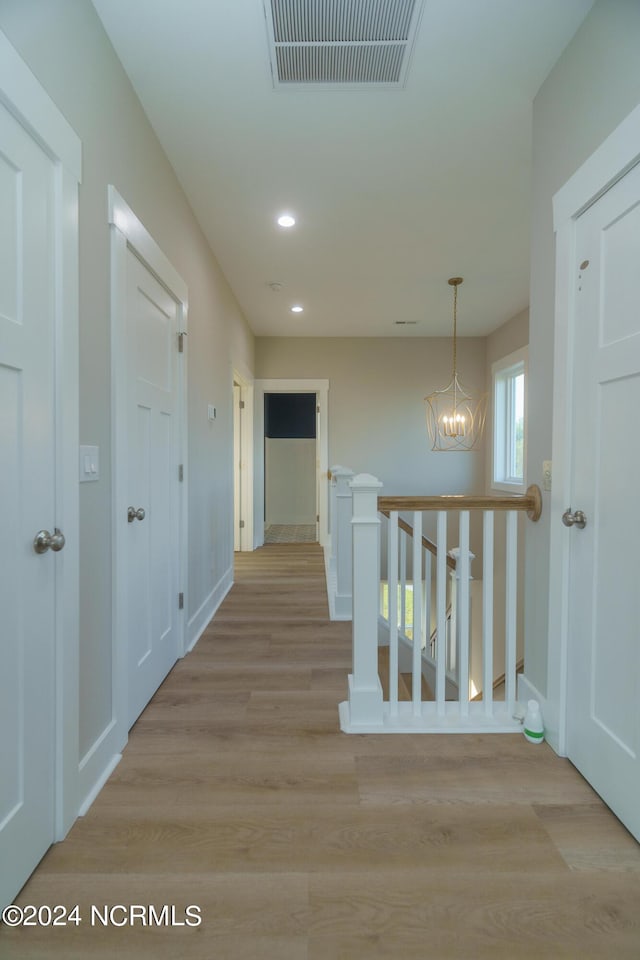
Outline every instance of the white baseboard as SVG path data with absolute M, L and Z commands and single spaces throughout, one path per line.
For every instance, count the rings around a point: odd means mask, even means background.
M 112 757 L 95 782 L 86 795 L 80 806 L 78 813 L 78 817 L 83 817 L 88 811 L 110 776 L 122 758 L 122 754 L 118 753 Z
M 309 515 L 287 516 L 282 515 L 271 517 L 265 521 L 265 527 L 268 527 L 272 525 L 283 525 L 287 526 L 292 525 L 316 525 L 316 517 L 315 514 L 310 516 Z
M 230 567 L 209 594 L 193 616 L 189 619 L 187 627 L 187 653 L 193 649 L 229 591 L 233 584 L 233 568 Z

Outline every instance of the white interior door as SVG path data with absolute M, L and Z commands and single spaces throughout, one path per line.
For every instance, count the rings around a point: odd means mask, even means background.
M 575 327 L 573 410 L 574 421 L 571 483 L 573 520 L 580 510 L 587 521 L 583 529 L 575 521 L 570 531 L 569 618 L 567 740 L 568 756 L 632 833 L 640 840 L 640 592 L 638 578 L 638 553 L 640 541 L 640 513 L 637 508 L 637 490 L 640 473 L 640 432 L 637 425 L 640 408 L 640 320 L 638 274 L 640 259 L 640 166 L 635 167 L 580 217 L 576 224 Z
M 128 248 L 126 315 L 128 367 L 128 411 L 127 415 L 129 515 L 121 520 L 126 524 L 129 682 L 129 727 L 134 723 L 179 656 L 178 613 L 180 536 L 179 513 L 179 410 L 177 303 L 145 265 Z
M 49 549 L 40 555 L 34 549 L 34 536 L 41 528 L 53 534 L 55 522 L 55 424 L 54 337 L 55 329 L 53 164 L 20 124 L 0 104 L 0 366 L 0 528 L 3 540 L 0 564 L 0 907 L 6 904 L 26 880 L 54 838 L 55 624 L 55 573 L 58 554 Z

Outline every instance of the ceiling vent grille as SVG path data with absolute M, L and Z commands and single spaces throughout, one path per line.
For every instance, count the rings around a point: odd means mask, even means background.
M 409 59 L 422 9 L 423 0 L 263 0 L 268 31 L 274 86 L 363 85 L 404 86 Z

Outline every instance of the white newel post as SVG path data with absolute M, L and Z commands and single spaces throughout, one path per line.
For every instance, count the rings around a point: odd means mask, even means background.
M 352 614 L 352 581 L 353 577 L 352 534 L 351 522 L 352 518 L 352 492 L 350 484 L 354 476 L 353 471 L 344 467 L 338 467 L 335 474 L 336 484 L 336 512 L 335 516 L 336 550 L 336 580 L 335 613 L 339 619 L 350 619 Z
M 370 474 L 359 474 L 350 482 L 353 504 L 352 526 L 353 560 L 353 671 L 349 678 L 349 718 L 351 726 L 383 726 L 383 695 L 378 673 L 378 634 L 380 523 L 377 507 L 377 499 L 383 484 Z

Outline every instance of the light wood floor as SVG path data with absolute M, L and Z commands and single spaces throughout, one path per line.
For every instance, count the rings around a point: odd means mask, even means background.
M 78 928 L 0 930 L 0 956 L 5 960 L 347 960 L 610 960 L 640 957 L 640 848 L 571 766 L 544 746 L 529 745 L 522 736 L 347 736 L 338 732 L 337 705 L 345 697 L 350 658 L 350 624 L 329 623 L 319 546 L 270 546 L 237 558 L 236 584 L 194 652 L 177 665 L 133 729 L 123 760 L 85 818 L 77 822 L 66 841 L 52 848 L 21 894 L 19 903 L 79 905 L 84 921 Z M 90 927 L 88 905 L 175 904 L 179 920 L 187 904 L 199 905 L 204 919 L 199 928 Z

